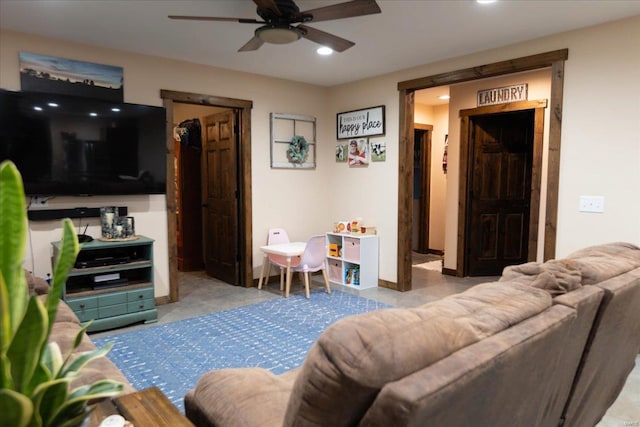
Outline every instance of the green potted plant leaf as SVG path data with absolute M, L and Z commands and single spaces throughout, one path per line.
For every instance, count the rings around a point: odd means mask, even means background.
M 26 245 L 27 224 L 24 189 L 20 173 L 11 161 L 3 161 L 0 165 L 0 415 L 0 427 L 80 426 L 90 413 L 89 401 L 115 395 L 122 391 L 122 384 L 109 380 L 101 380 L 92 384 L 71 389 L 71 382 L 82 374 L 80 369 L 94 359 L 105 355 L 109 351 L 110 345 L 93 351 L 71 354 L 79 346 L 88 324 L 79 330 L 69 354 L 62 354 L 58 344 L 47 342 L 52 329 L 63 287 L 79 251 L 79 244 L 70 219 L 63 220 L 63 233 L 60 253 L 55 265 L 51 288 L 44 302 L 36 296 L 30 296 L 22 264 Z

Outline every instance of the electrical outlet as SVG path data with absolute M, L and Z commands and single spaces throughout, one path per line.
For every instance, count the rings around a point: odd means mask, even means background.
M 32 196 L 31 198 L 31 202 L 30 209 L 40 209 L 47 208 L 48 206 L 48 198 L 36 196 Z
M 604 196 L 580 196 L 579 207 L 579 212 L 604 213 Z

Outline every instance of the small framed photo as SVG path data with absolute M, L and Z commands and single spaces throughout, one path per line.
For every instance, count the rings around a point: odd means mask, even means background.
M 337 144 L 336 145 L 336 152 L 335 156 L 336 162 L 347 162 L 348 152 L 348 145 L 343 143 L 339 143 Z
M 357 167 L 368 166 L 370 159 L 370 152 L 368 139 L 364 138 L 354 139 L 349 140 L 347 147 L 348 147 L 348 163 L 350 167 Z
M 375 162 L 386 161 L 386 142 L 370 142 L 371 156 L 371 160 Z

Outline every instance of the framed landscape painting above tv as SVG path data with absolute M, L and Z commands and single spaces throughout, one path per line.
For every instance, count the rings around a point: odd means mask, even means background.
M 101 195 L 166 194 L 166 110 L 162 107 L 114 102 L 89 98 L 31 92 L 16 92 L 0 90 L 0 161 L 8 159 L 13 161 L 22 175 L 26 194 L 31 195 Z
M 123 67 L 99 64 L 26 52 L 19 52 L 21 90 L 28 91 L 73 95 L 119 102 L 123 101 Z

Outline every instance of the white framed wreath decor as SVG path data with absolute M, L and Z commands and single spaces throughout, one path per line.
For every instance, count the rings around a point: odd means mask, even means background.
M 276 169 L 315 169 L 316 165 L 316 117 L 295 114 L 283 113 L 270 113 L 270 122 L 271 168 Z
M 294 135 L 289 144 L 287 152 L 290 162 L 300 164 L 304 163 L 307 157 L 309 150 L 309 145 L 305 138 L 299 135 Z

